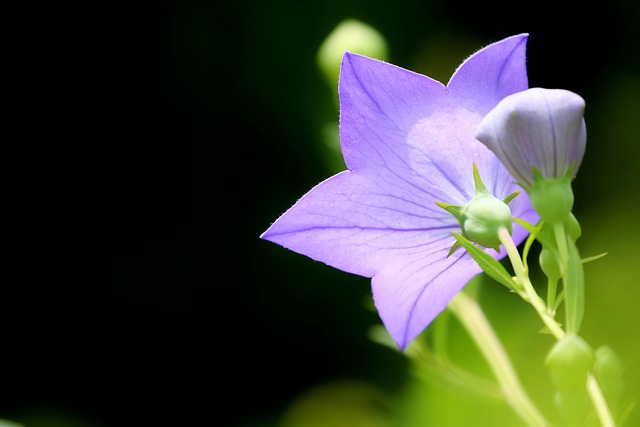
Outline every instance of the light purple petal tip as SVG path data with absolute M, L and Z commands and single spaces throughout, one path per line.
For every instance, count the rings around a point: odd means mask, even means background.
M 453 297 L 476 275 L 481 271 L 477 264 L 464 251 L 458 251 L 446 259 L 449 248 L 443 246 L 439 252 L 401 259 L 396 262 L 387 263 L 382 271 L 373 278 L 372 285 L 375 304 L 383 323 L 401 350 L 405 349 L 424 329 L 429 324 L 445 309 Z
M 525 33 L 507 38 L 481 49 L 468 58 L 454 73 L 448 85 L 449 90 L 460 97 L 460 102 L 477 111 L 483 115 L 490 111 L 500 100 L 507 96 L 528 88 L 528 80 L 526 66 L 526 45 L 529 35 Z

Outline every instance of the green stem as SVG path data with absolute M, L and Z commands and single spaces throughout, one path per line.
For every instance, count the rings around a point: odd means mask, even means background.
M 528 273 L 523 264 L 516 246 L 506 228 L 501 228 L 498 232 L 499 237 L 508 255 L 519 283 L 523 289 L 519 293 L 522 298 L 533 306 L 536 311 L 543 322 L 554 336 L 558 340 L 562 339 L 566 334 L 565 332 L 554 318 L 544 302 L 537 293 L 530 280 Z
M 575 295 L 573 291 L 574 289 L 567 290 L 567 275 L 569 260 L 569 251 L 567 243 L 567 237 L 565 228 L 563 223 L 557 223 L 552 226 L 554 234 L 559 255 L 559 267 L 566 298 L 564 299 L 565 307 L 565 319 L 568 330 L 576 332 L 573 329 L 574 324 L 572 314 L 574 314 L 570 302 Z
M 547 305 L 547 310 L 551 311 L 555 305 L 556 298 L 557 294 L 557 286 L 558 280 L 556 279 L 550 278 L 548 279 L 547 294 L 547 300 L 546 307 Z M 553 315 L 553 310 L 552 313 Z
M 557 223 L 553 225 L 553 229 L 560 258 L 561 263 L 560 264 L 561 275 L 564 277 L 566 273 L 567 264 L 569 259 L 569 253 L 567 245 L 567 240 L 565 228 L 563 223 Z
M 604 396 L 597 381 L 593 375 L 589 374 L 587 378 L 587 388 L 589 395 L 596 410 L 596 412 L 601 423 L 602 427 L 615 427 L 615 422 L 609 408 Z
M 548 426 L 549 424 L 531 401 L 522 387 L 506 353 L 477 302 L 461 291 L 450 303 L 448 307 L 466 329 L 481 351 L 488 362 L 498 380 L 505 399 L 525 422 L 531 427 Z
M 551 307 L 547 308 L 544 302 L 537 294 L 529 278 L 528 273 L 523 264 L 516 246 L 507 230 L 501 227 L 498 231 L 499 237 L 508 255 L 519 283 L 523 289 L 519 295 L 531 304 L 539 315 L 541 319 L 558 341 L 564 337 L 566 333 L 554 319 L 549 311 Z M 587 389 L 598 416 L 603 427 L 615 427 L 615 423 L 613 417 L 596 379 L 590 374 L 587 380 Z M 562 264 L 560 268 L 564 268 L 563 276 L 565 274 L 569 258 L 569 254 L 564 226 L 554 226 Z

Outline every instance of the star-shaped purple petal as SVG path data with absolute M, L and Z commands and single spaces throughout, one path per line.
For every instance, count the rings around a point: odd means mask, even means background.
M 341 148 L 348 170 L 331 177 L 313 188 L 271 225 L 261 237 L 344 271 L 371 278 L 374 301 L 382 321 L 399 348 L 403 349 L 416 338 L 480 269 L 465 251 L 459 250 L 447 258 L 449 251 L 456 241 L 450 232 L 460 232 L 459 221 L 435 203 L 465 204 L 474 196 L 473 163 L 477 165 L 488 190 L 501 200 L 518 189 L 513 178 L 495 155 L 474 137 L 475 129 L 484 116 L 505 96 L 528 89 L 525 61 L 526 33 L 504 39 L 477 52 L 462 63 L 446 86 L 430 78 L 390 64 L 352 53 L 344 53 L 339 80 Z M 535 223 L 537 217 L 524 193 L 509 204 L 514 215 Z M 516 225 L 513 238 L 518 244 L 526 237 L 527 231 Z M 490 251 L 497 258 L 504 256 Z

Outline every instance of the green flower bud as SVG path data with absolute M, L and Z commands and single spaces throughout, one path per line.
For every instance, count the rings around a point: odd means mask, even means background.
M 474 163 L 473 170 L 476 193 L 469 202 L 461 206 L 438 202 L 437 204 L 457 218 L 461 226 L 462 235 L 471 241 L 487 248 L 498 249 L 501 243 L 498 234 L 499 228 L 505 228 L 511 234 L 513 229 L 511 211 L 507 203 L 515 197 L 517 193 L 510 195 L 505 201 L 495 198 L 486 188 Z M 459 246 L 455 245 L 450 254 Z
M 589 412 L 591 405 L 586 386 L 588 374 L 594 366 L 595 355 L 593 349 L 580 337 L 574 334 L 569 334 L 556 343 L 547 356 L 545 363 L 550 373 L 551 380 L 556 389 L 553 397 L 558 410 L 571 426 L 584 425 L 583 422 Z
M 346 19 L 338 24 L 335 28 L 326 38 L 321 45 L 317 53 L 317 62 L 320 69 L 331 86 L 333 87 L 337 85 L 341 61 L 345 51 L 361 54 L 381 60 L 386 60 L 388 57 L 388 46 L 386 41 L 382 34 L 373 27 L 355 19 Z
M 549 370 L 552 382 L 559 390 L 568 390 L 574 388 L 585 388 L 587 375 L 594 366 L 595 356 L 593 349 L 580 337 L 574 334 L 568 334 L 555 344 L 547 356 L 545 363 Z
M 542 228 L 539 235 L 540 241 L 544 243 L 539 256 L 539 264 L 543 272 L 549 279 L 557 281 L 562 277 L 562 273 L 557 253 L 551 249 L 557 246 L 556 238 L 553 231 L 553 227 L 545 223 Z M 573 213 L 569 213 L 564 223 L 565 229 L 570 239 L 574 242 L 581 236 L 581 227 Z
M 565 228 L 569 236 L 574 243 L 581 235 L 581 227 L 578 221 L 575 216 L 571 213 L 565 222 Z
M 510 208 L 502 201 L 491 195 L 486 195 L 479 197 L 475 197 L 462 208 L 460 223 L 461 221 L 462 234 L 470 240 L 479 244 L 487 248 L 492 248 L 497 249 L 501 243 L 498 237 L 498 230 L 502 227 L 506 228 L 511 235 L 512 231 L 512 217 Z
M 596 357 L 593 369 L 593 373 L 601 389 L 610 408 L 614 414 L 618 412 L 617 410 L 624 391 L 624 378 L 623 374 L 624 368 L 622 362 L 611 348 L 607 346 L 601 346 L 596 350 L 595 357 Z
M 564 390 L 557 390 L 554 394 L 554 402 L 560 414 L 567 422 L 569 426 L 574 426 L 576 427 L 585 425 L 585 420 L 589 414 L 592 406 L 590 399 L 585 387 L 580 388 L 575 388 Z
M 542 270 L 547 277 L 551 280 L 559 280 L 562 276 L 559 263 L 556 255 L 549 249 L 542 247 L 539 257 L 539 264 Z
M 571 186 L 570 179 L 565 178 L 557 179 L 545 179 L 538 175 L 536 180 L 529 190 L 529 194 L 532 205 L 543 221 L 550 224 L 564 223 L 568 218 L 573 208 L 574 200 L 574 195 Z

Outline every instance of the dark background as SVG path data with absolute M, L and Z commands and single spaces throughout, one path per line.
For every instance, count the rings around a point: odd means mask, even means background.
M 331 379 L 354 378 L 372 382 L 391 392 L 403 387 L 408 369 L 401 355 L 369 341 L 366 330 L 380 321 L 365 305 L 370 295 L 369 280 L 342 273 L 257 238 L 263 230 L 308 189 L 330 175 L 321 144 L 321 125 L 338 117 L 332 93 L 317 68 L 314 55 L 325 37 L 343 18 L 357 18 L 377 28 L 388 40 L 392 62 L 446 81 L 458 64 L 476 49 L 511 35 L 527 32 L 529 85 L 573 90 L 586 98 L 589 146 L 576 191 L 576 214 L 608 209 L 618 200 L 629 215 L 637 215 L 638 145 L 637 117 L 639 104 L 603 104 L 611 89 L 638 91 L 639 6 L 631 0 L 620 0 L 592 6 L 548 1 L 515 5 L 511 2 L 461 4 L 434 0 L 293 2 L 175 0 L 154 2 L 116 2 L 28 7 L 6 16 L 15 27 L 7 41 L 8 86 L 14 94 L 7 119 L 5 198 L 7 241 L 6 274 L 0 289 L 0 416 L 30 426 L 220 425 L 273 426 L 292 399 L 311 386 Z M 603 117 L 619 119 L 629 132 L 612 135 L 604 128 Z M 425 60 L 422 53 L 443 59 L 437 65 Z M 447 50 L 449 40 L 457 46 L 454 52 Z

